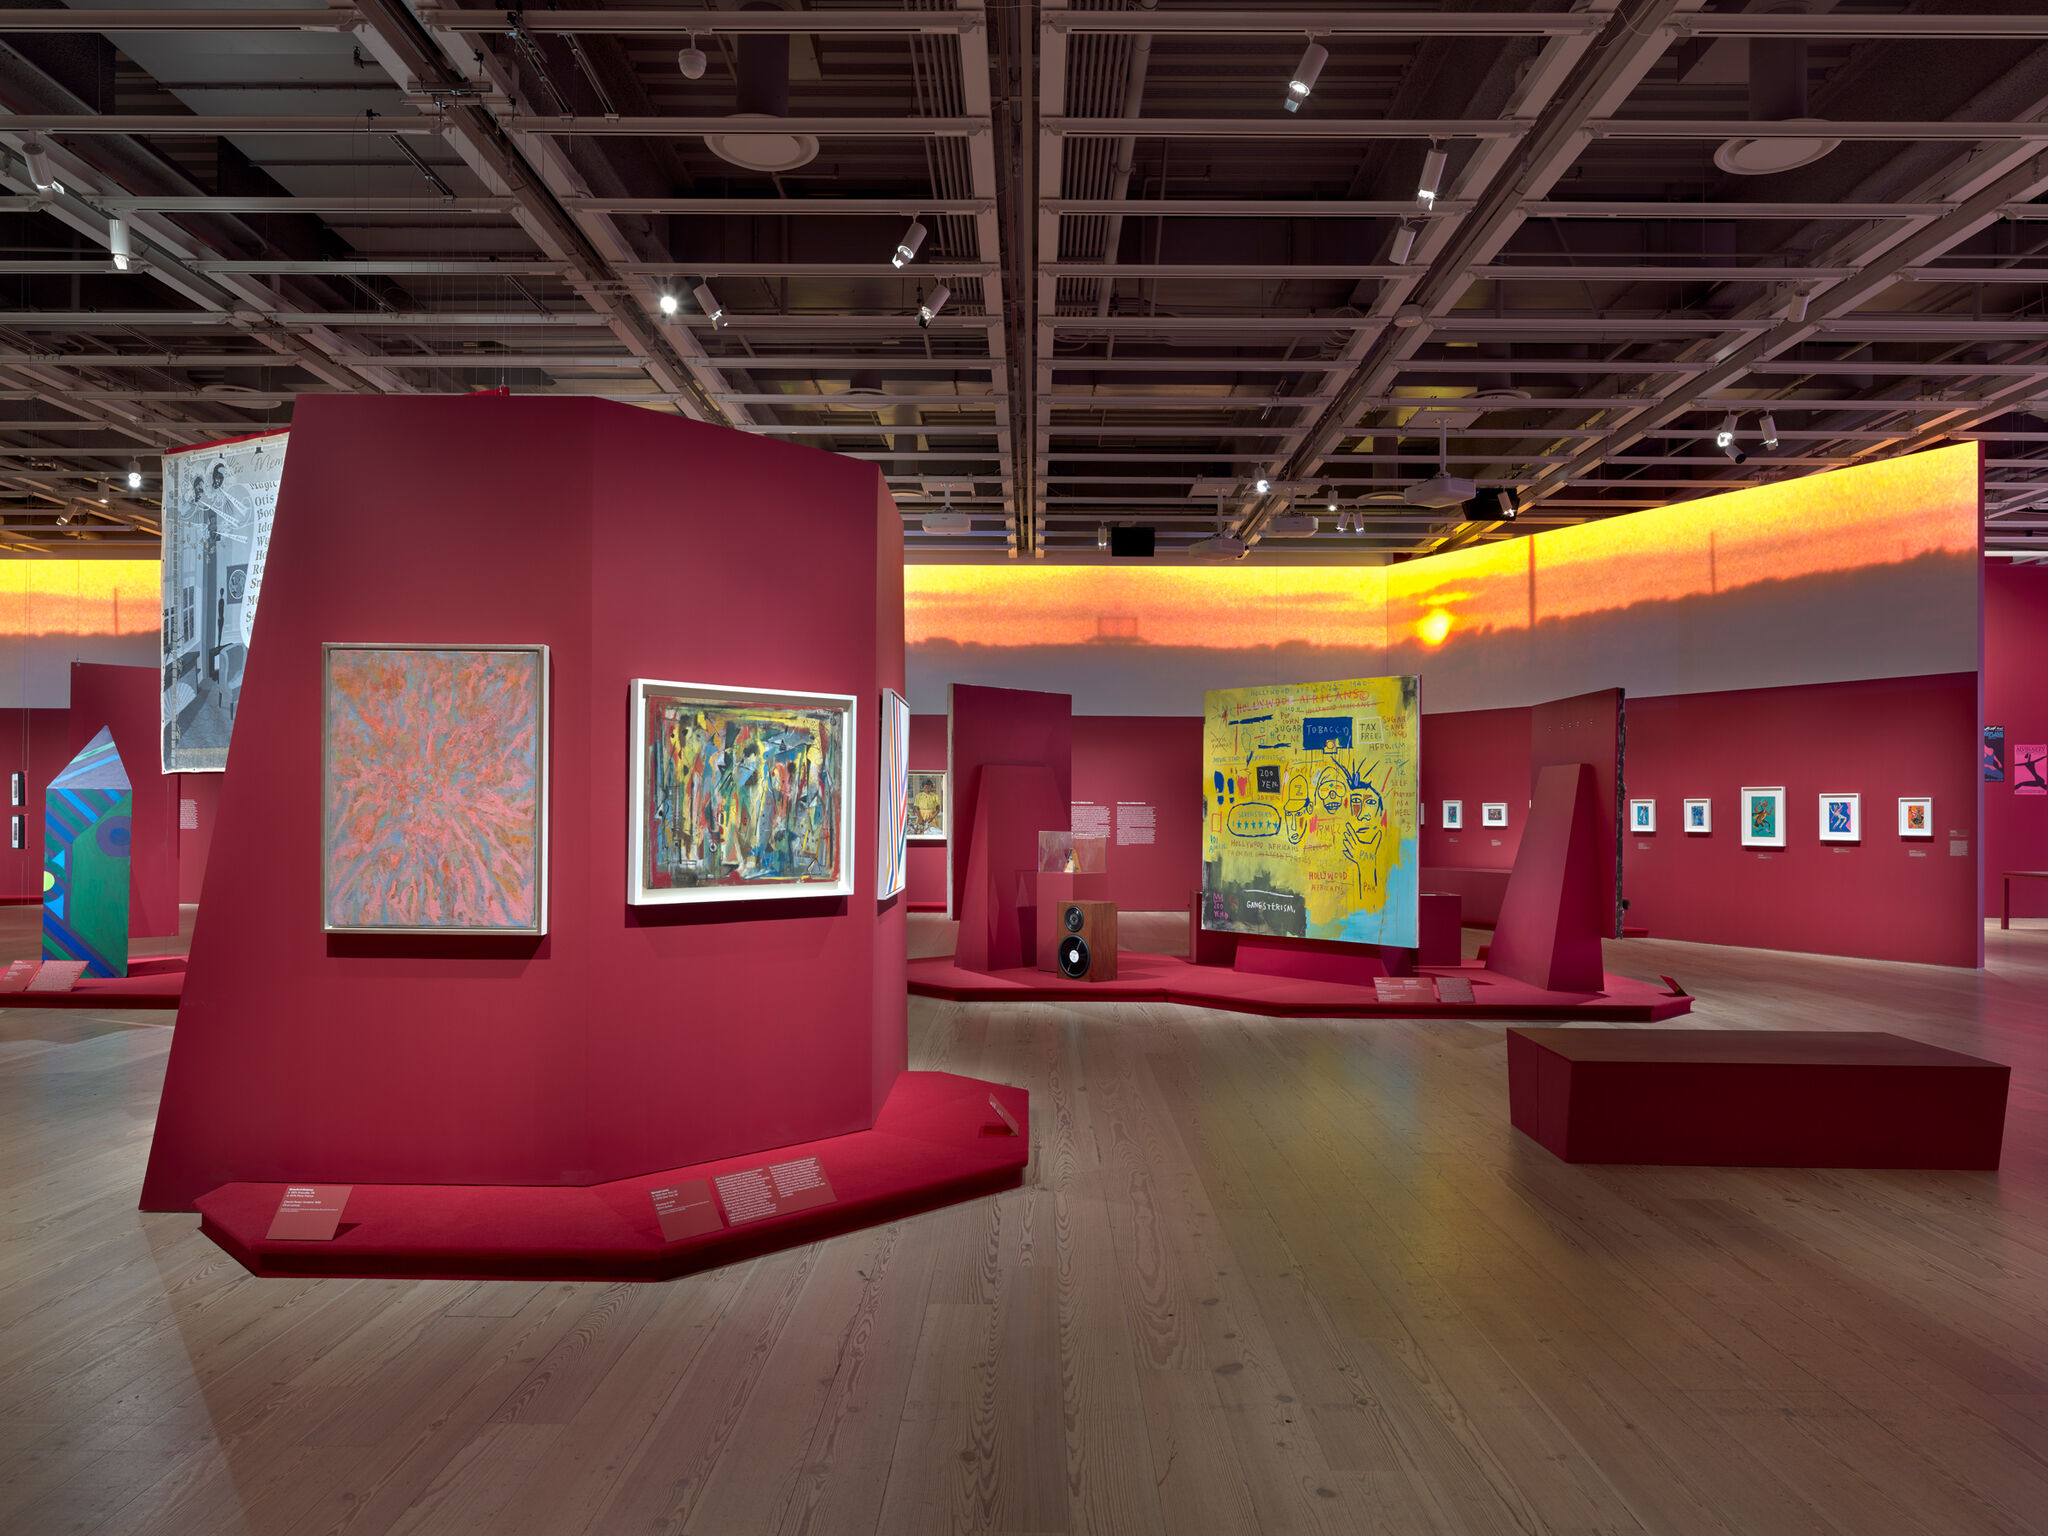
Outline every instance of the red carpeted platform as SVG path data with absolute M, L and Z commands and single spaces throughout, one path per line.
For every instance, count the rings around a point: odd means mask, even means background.
M 901 1073 L 872 1130 L 591 1186 L 355 1185 L 333 1241 L 271 1241 L 266 1236 L 285 1186 L 273 1182 L 222 1185 L 197 1199 L 202 1231 L 253 1273 L 263 1276 L 655 1280 L 695 1272 L 1018 1185 L 1030 1152 L 1027 1091 L 946 1073 Z M 650 1195 L 654 1189 L 810 1156 L 817 1157 L 836 1197 L 834 1203 L 765 1218 L 675 1242 L 664 1242 Z M 307 1180 L 346 1182 L 346 1169 L 311 1170 Z M 1015 1132 L 990 1103 L 993 1096 L 1008 1110 Z
M 21 1008 L 88 1008 L 134 1010 L 176 1010 L 180 1005 L 185 976 L 186 956 L 166 956 L 131 960 L 129 976 L 122 978 L 81 978 L 68 993 L 0 993 L 0 1007 Z
M 1948 1169 L 1997 1169 L 2011 1072 L 2007 1066 L 1890 1034 L 1870 1032 L 1510 1029 L 1507 1034 L 1511 1119 L 1514 1126 L 1566 1162 L 1677 1165 Z
M 1116 981 L 1074 983 L 1054 973 L 1022 968 L 985 974 L 959 969 L 950 958 L 912 960 L 907 967 L 910 993 L 959 1001 L 1165 1001 L 1281 1017 L 1431 1017 L 1595 1020 L 1650 1023 L 1690 1012 L 1692 999 L 1674 986 L 1667 990 L 1614 975 L 1605 976 L 1605 991 L 1579 994 L 1546 991 L 1473 964 L 1421 967 L 1419 974 L 1469 979 L 1474 990 L 1472 1003 L 1379 1003 L 1373 986 L 1240 971 L 1216 965 L 1195 965 L 1178 957 L 1119 950 Z

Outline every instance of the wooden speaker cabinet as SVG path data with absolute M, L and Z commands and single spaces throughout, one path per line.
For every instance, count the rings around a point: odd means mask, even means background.
M 1055 964 L 1060 975 L 1071 980 L 1104 981 L 1117 979 L 1118 919 L 1115 902 L 1090 900 L 1070 900 L 1060 903 L 1056 915 Z

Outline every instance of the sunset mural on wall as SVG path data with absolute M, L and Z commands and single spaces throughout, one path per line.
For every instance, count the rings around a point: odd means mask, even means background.
M 74 661 L 156 666 L 160 623 L 160 565 L 152 560 L 50 559 L 0 559 L 0 707 L 61 707 L 69 703 L 69 664 Z
M 906 624 L 914 708 L 942 711 L 945 680 L 1073 691 L 1078 713 L 1198 713 L 1203 690 L 1309 677 L 1421 672 L 1425 709 L 1483 708 L 1618 684 L 1649 695 L 1972 669 L 1976 666 L 1979 447 L 1965 444 L 1380 567 L 911 566 L 906 573 Z

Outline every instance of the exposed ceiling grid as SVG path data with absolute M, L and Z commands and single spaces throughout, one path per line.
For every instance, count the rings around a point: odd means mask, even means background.
M 162 451 L 287 423 L 294 394 L 475 389 L 601 395 L 873 460 L 898 496 L 913 560 L 1096 562 L 1106 527 L 1151 526 L 1166 561 L 1227 526 L 1258 563 L 1378 563 L 1965 439 L 1987 444 L 1986 547 L 2031 560 L 2048 515 L 2048 20 L 2027 0 L 1409 0 L 1313 5 L 1216 0 L 757 0 L 533 10 L 369 0 L 195 8 L 164 0 L 95 8 L 47 1 L 0 12 L 0 551 L 139 553 L 154 548 Z M 1443 456 L 1451 473 L 1520 492 L 1521 517 L 1409 501 Z M 1283 109 L 1290 74 L 1312 39 L 1330 58 L 1298 113 Z M 1433 206 L 1416 197 L 1430 148 L 1448 156 Z M 929 234 L 902 270 L 889 257 L 913 216 Z M 677 59 L 693 34 L 708 66 L 692 80 Z M 1742 463 L 1715 441 L 1732 413 Z

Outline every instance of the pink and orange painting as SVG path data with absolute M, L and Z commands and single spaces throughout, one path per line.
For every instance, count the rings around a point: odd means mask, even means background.
M 331 644 L 325 647 L 324 924 L 328 931 L 537 934 L 546 932 L 546 797 L 548 654 L 545 646 L 407 647 Z

